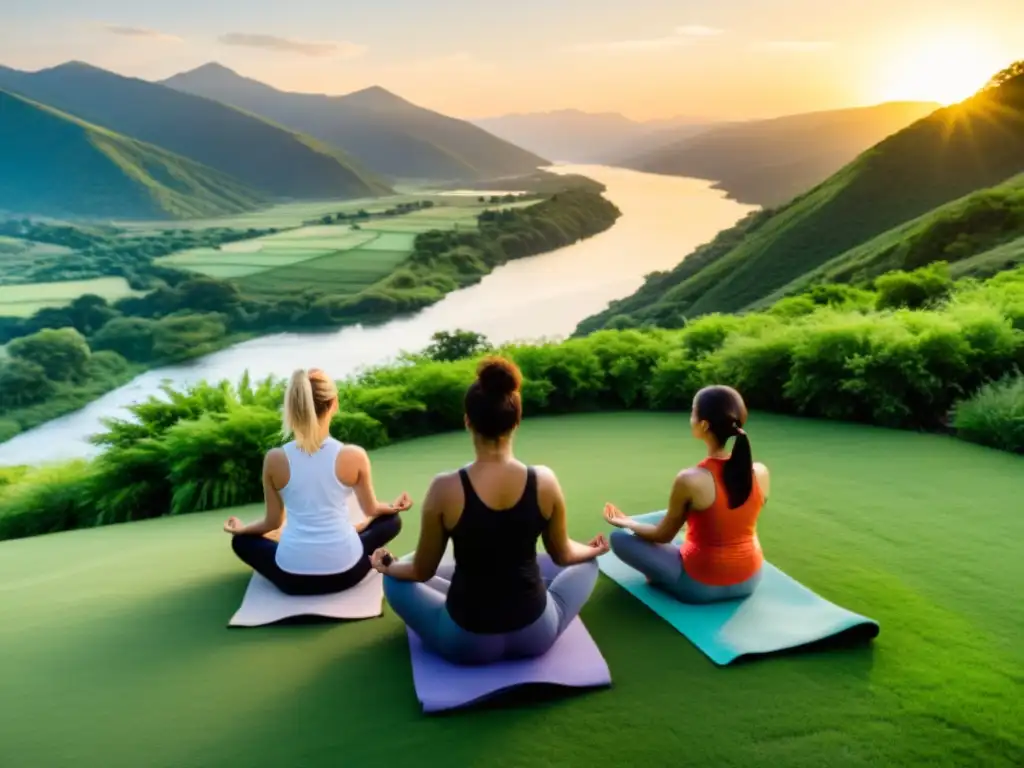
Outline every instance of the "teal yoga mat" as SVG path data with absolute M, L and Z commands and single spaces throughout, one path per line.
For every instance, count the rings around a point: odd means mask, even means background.
M 828 640 L 856 642 L 865 642 L 877 636 L 880 629 L 877 622 L 829 602 L 767 562 L 763 565 L 763 577 L 754 594 L 743 600 L 701 605 L 685 604 L 648 584 L 644 576 L 618 559 L 612 552 L 598 558 L 601 570 L 680 632 L 717 665 L 724 666 L 744 657 L 754 657 L 797 648 Z M 636 516 L 646 522 L 653 522 L 655 515 Z

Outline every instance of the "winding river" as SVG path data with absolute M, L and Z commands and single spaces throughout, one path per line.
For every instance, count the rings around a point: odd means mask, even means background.
M 482 333 L 495 343 L 567 337 L 581 320 L 604 308 L 610 300 L 627 296 L 642 284 L 644 274 L 673 267 L 694 248 L 744 216 L 752 207 L 730 201 L 707 181 L 648 174 L 610 167 L 565 165 L 552 169 L 560 173 L 580 173 L 606 184 L 607 195 L 624 213 L 616 225 L 605 233 L 554 252 L 512 262 L 495 270 L 478 284 L 448 295 L 443 301 L 412 316 L 369 327 L 351 326 L 331 332 L 310 334 L 278 334 L 245 342 L 189 363 L 151 370 L 79 411 L 56 419 L 0 445 L 0 465 L 34 464 L 93 455 L 97 450 L 87 438 L 102 429 L 101 418 L 123 415 L 125 406 L 158 393 L 163 380 L 180 387 L 202 380 L 238 379 L 247 368 L 254 377 L 285 376 L 298 367 L 320 366 L 340 379 L 366 366 L 387 362 L 400 352 L 423 349 L 435 331 L 462 328 Z

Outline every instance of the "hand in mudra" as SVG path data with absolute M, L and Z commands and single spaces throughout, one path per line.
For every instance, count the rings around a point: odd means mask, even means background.
M 413 506 L 413 502 L 409 494 L 404 491 L 392 505 L 392 508 L 397 512 L 402 512 L 408 510 Z
M 223 526 L 223 530 L 228 533 L 232 534 L 236 534 L 244 528 L 244 525 L 238 517 L 230 516 Z
M 630 519 L 628 516 L 611 503 L 606 503 L 603 515 L 606 521 L 612 526 L 620 528 L 628 528 Z
M 610 544 L 607 538 L 603 534 L 599 534 L 591 540 L 588 544 L 591 548 L 598 550 L 600 554 L 604 554 L 610 551 Z
M 371 556 L 371 566 L 377 571 L 382 574 L 386 573 L 388 566 L 394 562 L 394 556 L 385 548 L 378 548 Z

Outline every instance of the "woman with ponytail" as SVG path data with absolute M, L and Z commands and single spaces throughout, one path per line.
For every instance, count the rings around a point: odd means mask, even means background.
M 374 491 L 369 458 L 361 447 L 343 444 L 330 436 L 330 421 L 338 409 L 337 391 L 333 381 L 320 369 L 294 371 L 286 392 L 283 423 L 285 436 L 292 435 L 294 439 L 282 447 L 269 451 L 264 459 L 263 482 L 266 510 L 264 519 L 245 526 L 234 516 L 225 523 L 224 530 L 233 535 L 231 546 L 240 559 L 289 595 L 313 595 L 340 592 L 357 584 L 371 571 L 370 554 L 397 536 L 402 526 L 398 514 L 413 505 L 407 493 L 392 504 L 379 503 Z M 354 495 L 367 519 L 355 525 L 350 520 L 349 504 Z M 269 537 L 280 530 L 279 542 Z
M 730 387 L 716 386 L 700 390 L 694 399 L 691 420 L 692 435 L 706 444 L 707 457 L 693 468 L 682 471 L 674 480 L 667 511 L 646 516 L 647 520 L 631 519 L 609 503 L 603 512 L 608 523 L 621 529 L 610 536 L 611 549 L 622 561 L 644 574 L 648 581 L 686 603 L 704 603 L 748 597 L 760 581 L 763 557 L 755 526 L 769 493 L 769 474 L 765 465 L 753 463 L 749 438 L 743 428 L 748 414 L 740 394 Z M 687 530 L 681 547 L 671 543 L 685 524 Z M 726 447 L 731 438 L 734 442 L 731 452 Z
M 511 443 L 522 416 L 520 371 L 511 361 L 491 357 L 480 364 L 477 376 L 465 395 L 465 424 L 473 439 L 475 460 L 462 470 L 436 476 L 424 500 L 419 543 L 412 558 L 398 563 L 384 548 L 373 554 L 373 566 L 384 575 L 384 592 L 392 608 L 433 652 L 457 664 L 480 664 L 538 656 L 549 650 L 589 598 L 599 574 L 595 558 L 609 550 L 607 540 L 600 534 L 586 544 L 573 541 L 567 534 L 565 501 L 555 475 L 549 468 L 527 466 L 515 458 Z M 454 547 L 454 564 L 441 564 L 448 540 Z M 548 555 L 537 555 L 537 543 L 542 539 Z

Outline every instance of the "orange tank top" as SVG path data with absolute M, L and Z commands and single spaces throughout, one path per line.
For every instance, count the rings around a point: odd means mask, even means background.
M 764 498 L 755 475 L 750 497 L 739 507 L 730 509 L 723 479 L 724 459 L 707 458 L 697 466 L 710 472 L 714 480 L 716 494 L 713 504 L 706 509 L 691 512 L 687 519 L 685 539 L 681 549 L 684 568 L 688 575 L 699 582 L 715 586 L 728 586 L 740 583 L 754 576 L 762 565 L 763 554 L 756 532 L 756 521 L 764 503 Z

